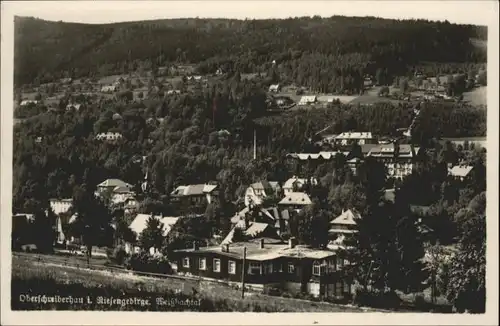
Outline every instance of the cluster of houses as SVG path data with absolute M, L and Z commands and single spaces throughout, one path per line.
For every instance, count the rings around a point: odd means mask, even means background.
M 344 297 L 352 292 L 352 283 L 340 276 L 340 271 L 348 262 L 338 257 L 338 250 L 346 247 L 344 240 L 357 232 L 356 225 L 361 216 L 359 212 L 352 209 L 343 210 L 341 214 L 331 219 L 328 245 L 323 248 L 314 248 L 304 245 L 297 245 L 294 238 L 283 237 L 290 233 L 290 219 L 312 203 L 307 186 L 318 184 L 316 178 L 294 176 L 282 184 L 275 181 L 264 180 L 250 184 L 244 194 L 244 207 L 231 217 L 231 227 L 229 233 L 220 239 L 219 245 L 201 246 L 195 242 L 192 248 L 177 250 L 171 259 L 177 272 L 182 275 L 195 275 L 203 279 L 217 280 L 228 283 L 240 283 L 244 276 L 247 286 L 261 290 L 278 287 L 286 291 L 307 293 L 314 296 Z M 357 143 L 362 150 L 354 157 L 350 151 L 323 151 L 316 153 L 287 153 L 287 159 L 292 166 L 334 160 L 340 153 L 351 158 L 346 162 L 355 175 L 364 157 L 372 157 L 384 164 L 390 177 L 401 179 L 410 174 L 419 161 L 420 149 L 409 144 L 382 144 L 369 132 L 346 132 L 325 137 L 327 142 L 345 148 Z M 158 219 L 163 226 L 163 236 L 169 236 L 182 216 L 169 216 L 146 214 L 137 214 L 138 204 L 133 186 L 119 179 L 108 179 L 97 185 L 95 195 L 106 200 L 109 205 L 122 207 L 127 214 L 135 215 L 129 227 L 138 236 L 143 232 L 150 217 Z M 215 183 L 179 185 L 169 194 L 173 203 L 190 207 L 200 207 L 200 213 L 204 211 L 207 205 L 216 201 L 219 194 L 219 186 Z M 77 215 L 68 216 L 72 206 L 72 199 L 50 199 L 50 208 L 58 216 L 55 227 L 59 244 L 77 240 L 64 235 L 63 224 L 71 224 L 77 219 Z M 447 168 L 449 175 L 463 182 L 474 168 L 461 163 Z M 131 243 L 125 243 L 125 250 L 129 253 L 139 252 L 141 248 Z M 14 218 L 17 222 L 32 219 L 28 214 L 16 214 Z M 116 136 L 108 138 L 104 135 L 97 139 L 114 141 Z M 158 248 L 150 248 L 150 254 L 158 254 Z M 422 224 L 420 228 L 427 232 L 431 231 Z
M 95 139 L 99 141 L 105 141 L 109 143 L 116 143 L 122 140 L 123 139 L 123 135 L 121 133 L 115 132 L 106 132 L 104 133 L 100 133 L 95 136 Z

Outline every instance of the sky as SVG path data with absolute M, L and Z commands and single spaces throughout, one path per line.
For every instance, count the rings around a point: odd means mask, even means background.
M 493 0 L 429 1 L 342 1 L 338 0 L 322 1 L 271 1 L 255 0 L 253 1 L 124 1 L 14 1 L 2 2 L 2 10 L 6 9 L 10 13 L 20 16 L 30 16 L 48 20 L 87 23 L 106 23 L 143 20 L 196 17 L 205 18 L 234 18 L 243 19 L 282 18 L 319 15 L 323 17 L 328 17 L 333 15 L 356 16 L 374 16 L 378 17 L 404 19 L 419 18 L 433 20 L 447 20 L 456 23 L 488 25 L 487 20 L 495 13 L 498 18 L 498 2 Z

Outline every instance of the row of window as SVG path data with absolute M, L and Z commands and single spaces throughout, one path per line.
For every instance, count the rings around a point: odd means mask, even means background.
M 213 261 L 213 271 L 216 272 L 220 272 L 221 270 L 221 263 L 220 259 L 214 258 Z M 228 273 L 231 274 L 236 274 L 236 262 L 234 261 L 229 261 L 228 264 Z M 206 270 L 206 258 L 200 258 L 198 261 L 198 269 L 201 270 Z M 184 257 L 182 261 L 182 265 L 185 269 L 190 267 L 190 260 L 188 257 Z
M 276 272 L 280 273 L 283 272 L 283 264 L 274 264 L 271 262 L 265 264 L 253 262 L 249 262 L 248 269 L 248 274 L 252 275 L 269 274 Z M 316 262 L 314 263 L 312 269 L 312 274 L 320 276 L 336 270 L 336 261 L 332 259 L 322 263 Z M 214 258 L 212 268 L 213 272 L 221 272 L 221 262 L 219 258 Z M 228 263 L 228 274 L 236 274 L 236 262 L 231 260 Z M 198 259 L 198 270 L 207 270 L 206 259 L 203 257 Z M 186 268 L 190 268 L 190 261 L 189 257 L 184 257 L 182 260 L 182 267 Z M 291 263 L 288 263 L 287 270 L 289 274 L 295 274 L 295 265 Z M 343 266 L 345 262 L 343 259 L 337 258 L 337 265 L 339 268 Z

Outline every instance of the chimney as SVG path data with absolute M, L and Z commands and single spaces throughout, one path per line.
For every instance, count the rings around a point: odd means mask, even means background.
M 289 249 L 293 249 L 295 247 L 296 241 L 295 243 L 295 239 L 296 238 L 293 237 L 289 238 L 288 243 L 288 245 Z
M 264 239 L 260 239 L 259 244 L 259 249 L 264 249 Z
M 229 252 L 229 244 L 222 244 L 221 249 L 221 251 L 226 253 Z
M 198 243 L 195 241 L 193 241 L 193 250 L 195 251 L 199 249 Z

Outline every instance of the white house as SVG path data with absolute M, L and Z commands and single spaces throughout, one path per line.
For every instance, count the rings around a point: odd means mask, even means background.
M 81 104 L 71 103 L 69 103 L 66 107 L 66 111 L 70 111 L 74 110 L 79 111 L 82 106 Z
M 127 186 L 116 186 L 112 191 L 112 195 L 111 200 L 113 204 L 118 204 L 123 203 L 128 199 L 135 196 L 135 193 Z
M 459 164 L 450 168 L 448 168 L 448 175 L 449 175 L 458 180 L 462 181 L 466 180 L 470 173 L 473 169 L 473 167 L 468 165 L 463 164 Z
M 58 215 L 62 213 L 65 213 L 72 207 L 73 201 L 71 198 L 62 199 L 58 199 L 52 198 L 53 199 L 49 199 L 49 203 L 52 210 L 56 215 Z
M 307 182 L 309 182 L 313 185 L 317 185 L 318 183 L 317 179 L 315 178 L 310 178 L 310 180 L 309 180 L 305 178 L 299 178 L 294 176 L 286 181 L 283 186 L 283 190 L 285 195 L 286 195 L 293 192 L 302 190 L 304 186 Z
M 269 92 L 279 92 L 281 88 L 280 84 L 273 84 L 269 86 Z
M 304 208 L 304 207 L 312 204 L 312 200 L 310 198 L 306 193 L 302 192 L 289 192 L 285 194 L 285 198 L 282 199 L 279 203 L 279 205 L 289 208 L 298 210 Z
M 336 238 L 343 236 L 349 235 L 357 232 L 356 228 L 357 222 L 361 217 L 361 216 L 358 212 L 354 210 L 349 209 L 347 210 L 342 210 L 341 214 L 330 222 L 331 226 L 329 232 L 330 235 Z
M 298 105 L 300 106 L 313 104 L 317 101 L 317 97 L 314 95 L 310 95 L 306 96 L 302 96 L 300 100 L 299 101 Z
M 112 93 L 116 91 L 117 90 L 117 86 L 115 85 L 106 85 L 101 88 L 101 92 L 104 93 Z
M 32 104 L 38 104 L 38 101 L 34 100 L 23 100 L 22 102 L 21 100 L 20 106 L 26 106 Z
M 397 144 L 390 144 L 388 145 L 382 145 L 372 148 L 367 155 L 368 156 L 372 157 L 381 162 L 386 166 L 388 172 L 388 176 L 393 178 L 402 179 L 406 176 L 411 174 L 416 163 L 416 156 L 418 155 L 420 148 L 407 144 L 395 145 Z M 396 146 L 399 146 L 398 150 L 396 152 Z
M 120 190 L 128 189 L 129 191 L 131 190 L 133 186 L 119 179 L 108 179 L 104 181 L 97 185 L 97 191 L 98 193 L 102 193 L 108 191 L 112 192 L 115 189 L 120 188 Z
M 177 200 L 187 200 L 193 204 L 197 204 L 201 203 L 205 200 L 209 205 L 217 194 L 217 185 L 203 184 L 196 184 L 194 185 L 182 185 L 177 187 L 171 194 L 172 199 Z
M 123 138 L 122 134 L 115 132 L 107 132 L 105 133 L 100 133 L 94 138 L 97 140 L 103 140 L 109 142 L 116 142 L 122 139 Z
M 338 96 L 330 95 L 322 95 L 317 97 L 317 101 L 321 103 L 331 103 L 335 102 L 335 101 L 340 98 Z
M 131 197 L 126 198 L 124 202 L 123 201 L 124 212 L 128 214 L 129 213 L 131 213 L 137 210 L 138 208 L 138 203 L 137 199 L 133 196 L 129 196 Z
M 139 240 L 140 235 L 146 228 L 148 219 L 152 217 L 160 221 L 163 227 L 163 236 L 166 237 L 180 218 L 181 217 L 164 217 L 163 215 L 143 214 L 138 214 L 131 223 L 129 227 L 136 235 Z M 140 248 L 129 243 L 125 243 L 125 251 L 128 253 L 136 253 L 140 251 Z M 150 254 L 153 254 L 157 253 L 159 248 L 150 248 Z
M 278 182 L 269 181 L 261 181 L 263 182 L 252 183 L 247 189 L 245 193 L 245 206 L 249 206 L 251 204 L 257 205 L 261 205 L 264 198 L 274 194 L 276 195 L 280 189 Z
M 368 144 L 373 144 L 377 143 L 371 132 L 343 132 L 335 137 L 335 143 L 339 145 L 344 145 L 342 146 L 350 145 L 356 142 L 361 145 Z

